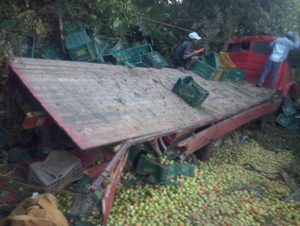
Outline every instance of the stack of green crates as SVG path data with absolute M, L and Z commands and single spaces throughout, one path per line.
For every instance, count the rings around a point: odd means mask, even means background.
M 242 69 L 236 68 L 232 70 L 226 69 L 221 67 L 220 63 L 219 54 L 218 54 L 214 52 L 209 52 L 211 53 L 204 54 L 198 61 L 193 64 L 192 69 L 195 73 L 208 80 L 221 81 L 227 81 L 231 78 L 235 79 L 236 80 L 243 80 L 245 76 L 246 72 Z
M 239 68 L 235 68 L 234 70 L 230 71 L 230 78 L 237 80 L 244 80 L 246 73 L 246 71 Z
M 85 28 L 81 23 L 77 22 L 73 23 L 66 24 L 63 28 L 63 33 L 65 37 L 66 45 L 66 47 L 69 53 L 71 58 L 73 61 L 88 62 L 94 62 L 103 63 L 103 59 L 100 45 L 95 41 L 91 40 L 86 32 Z
M 201 61 L 202 61 L 214 68 L 220 68 L 219 57 L 219 55 L 215 52 L 211 52 L 207 53 L 201 56 Z
M 219 59 L 219 55 L 215 52 L 209 52 L 209 53 L 202 55 L 200 59 L 192 65 L 192 71 L 204 78 L 208 80 L 221 81 L 226 81 L 229 76 L 226 72 L 223 75 L 224 70 L 220 67 Z
M 298 124 L 297 126 L 297 121 L 296 123 L 294 118 L 295 112 L 295 110 L 292 104 L 288 104 L 290 105 L 283 105 L 281 108 L 283 113 L 282 113 L 276 118 L 276 122 L 281 125 L 288 128 L 295 130 L 297 130 Z
M 203 61 L 197 60 L 192 66 L 192 71 L 204 78 L 208 80 L 210 80 L 219 81 L 221 77 L 222 76 L 223 70 L 218 68 L 215 68 L 209 65 Z

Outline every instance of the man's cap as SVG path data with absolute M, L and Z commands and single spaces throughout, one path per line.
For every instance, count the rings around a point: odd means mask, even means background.
M 286 34 L 287 37 L 293 37 L 293 35 L 294 35 L 292 31 L 288 31 Z
M 201 38 L 201 36 L 200 38 L 196 32 L 193 32 L 189 34 L 189 38 L 191 39 L 200 40 Z

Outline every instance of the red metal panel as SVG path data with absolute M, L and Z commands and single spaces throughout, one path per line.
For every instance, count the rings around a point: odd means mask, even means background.
M 208 144 L 213 140 L 217 139 L 239 127 L 267 113 L 277 110 L 280 106 L 281 102 L 281 97 L 272 103 L 270 102 L 259 106 L 242 113 L 216 124 L 185 140 L 184 140 L 177 145 L 180 147 L 187 147 L 185 154 L 188 155 L 203 147 Z
M 113 183 L 108 186 L 105 190 L 104 196 L 101 200 L 102 210 L 103 211 L 102 216 L 102 222 L 104 226 L 108 224 L 107 223 L 111 209 L 111 208 L 113 204 L 114 198 L 121 175 L 123 171 L 123 169 L 126 163 L 127 158 L 127 154 L 125 154 L 120 161 L 116 164 L 115 169 L 112 176 L 113 178 Z
M 54 124 L 54 122 L 51 118 L 46 112 L 41 111 L 39 112 L 29 112 L 27 113 L 23 122 L 22 125 L 25 129 L 29 129 L 33 128 L 42 127 L 48 126 Z

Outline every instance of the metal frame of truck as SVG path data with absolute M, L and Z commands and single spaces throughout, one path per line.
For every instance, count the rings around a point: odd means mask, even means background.
M 24 127 L 29 129 L 34 128 L 41 128 L 55 122 L 65 131 L 77 145 L 79 150 L 87 150 L 84 152 L 76 151 L 72 153 L 81 158 L 84 167 L 100 159 L 111 159 L 109 161 L 90 172 L 91 176 L 99 175 L 95 179 L 90 191 L 92 192 L 102 187 L 101 205 L 102 219 L 104 225 L 106 225 L 113 202 L 119 180 L 126 163 L 129 147 L 133 145 L 145 142 L 149 142 L 158 153 L 162 154 L 169 147 L 185 148 L 185 156 L 188 156 L 215 140 L 243 125 L 266 114 L 274 112 L 281 106 L 282 98 L 290 93 L 298 91 L 295 83 L 289 82 L 291 70 L 287 62 L 282 63 L 278 82 L 276 87 L 281 89 L 281 97 L 277 98 L 269 91 L 263 88 L 257 88 L 252 84 L 248 83 L 218 82 L 207 82 L 194 73 L 190 72 L 196 80 L 202 84 L 208 83 L 212 97 L 206 101 L 205 108 L 198 110 L 192 109 L 173 93 L 169 91 L 176 80 L 182 73 L 174 69 L 130 69 L 120 66 L 54 61 L 31 60 L 18 58 L 11 62 L 11 77 L 14 84 L 20 83 L 24 90 L 23 94 L 15 94 L 20 97 L 19 104 L 21 108 L 26 105 L 24 99 L 32 100 L 32 96 L 37 107 L 25 112 Z M 68 125 L 70 118 L 74 119 L 76 129 L 81 127 L 75 123 L 77 119 L 81 123 L 86 114 L 81 114 L 80 111 L 90 111 L 85 109 L 74 109 L 68 101 L 76 101 L 76 97 L 68 97 L 63 101 L 51 102 L 53 95 L 60 95 L 63 100 L 65 90 L 57 90 L 54 85 L 65 81 L 76 82 L 76 79 L 82 79 L 80 73 L 88 70 L 86 81 L 94 74 L 99 72 L 102 78 L 108 79 L 111 67 L 116 67 L 117 73 L 113 75 L 122 77 L 120 81 L 124 81 L 125 85 L 120 83 L 114 86 L 124 90 L 134 82 L 139 83 L 140 87 L 145 87 L 145 92 L 152 89 L 156 90 L 156 84 L 160 83 L 161 87 L 157 90 L 162 99 L 154 96 L 159 104 L 169 105 L 169 115 L 178 108 L 178 116 L 185 117 L 185 111 L 188 118 L 177 117 L 175 113 L 173 117 L 164 114 L 162 109 L 154 109 L 151 114 L 160 114 L 156 122 L 160 126 L 164 128 L 157 131 L 153 125 L 144 124 L 145 131 L 136 124 L 132 127 L 128 128 L 122 126 L 116 127 L 125 130 L 117 134 L 114 139 L 105 133 L 103 141 L 94 141 L 97 137 L 88 137 L 90 143 L 83 139 L 84 133 L 75 133 Z M 261 41 L 269 44 L 275 37 L 259 36 L 247 38 L 251 48 L 248 51 L 248 62 L 245 66 L 239 60 L 237 52 L 229 52 L 232 61 L 239 67 L 247 71 L 245 81 L 254 82 L 260 74 L 267 59 L 267 54 L 255 54 L 259 59 L 259 67 L 256 68 L 254 76 L 249 71 L 251 67 L 249 59 L 255 41 Z M 146 120 L 153 116 L 147 115 L 152 108 L 139 110 L 145 115 L 137 116 L 132 121 L 130 113 L 125 119 L 129 121 L 123 125 L 130 125 L 136 123 L 137 118 L 143 124 L 143 118 Z M 101 115 L 93 114 L 97 119 L 93 119 L 89 125 L 97 122 L 98 117 L 108 120 L 115 116 L 105 112 Z M 145 93 L 132 90 L 126 95 L 136 101 Z M 120 110 L 126 107 L 122 98 L 108 98 L 111 94 L 107 93 L 107 100 L 119 102 Z M 60 105 L 65 104 L 71 108 L 63 110 L 59 116 L 52 112 L 59 110 Z M 51 78 L 50 71 L 56 78 L 56 82 L 50 81 L 48 87 L 42 85 Z M 78 112 L 78 118 L 76 114 L 68 115 L 70 109 Z M 226 44 L 241 43 L 237 38 Z M 232 104 L 231 96 L 235 96 L 236 104 Z M 253 100 L 253 93 L 257 94 L 257 100 Z M 145 97 L 148 101 L 143 107 L 147 108 L 147 104 L 152 102 Z M 83 88 L 77 83 L 78 92 Z M 151 83 L 143 84 L 143 81 L 151 80 Z M 129 133 L 141 135 L 130 137 Z M 239 86 L 243 86 L 241 91 L 236 90 Z M 91 93 L 91 99 L 86 101 L 94 101 Z M 51 93 L 51 86 L 53 90 L 57 93 Z M 132 78 L 129 84 L 127 78 Z M 162 102 L 166 98 L 169 102 Z M 107 146 L 113 147 L 110 151 Z M 153 76 L 154 75 L 161 75 L 161 77 Z M 69 117 L 63 118 L 64 114 Z M 66 73 L 72 71 L 71 75 Z M 213 104 L 217 105 L 215 110 Z M 262 98 L 261 95 L 268 95 Z M 76 90 L 71 91 L 76 94 Z M 78 103 L 73 103 L 78 107 Z M 165 121 L 160 121 L 162 117 Z M 99 146 L 99 142 L 104 144 Z

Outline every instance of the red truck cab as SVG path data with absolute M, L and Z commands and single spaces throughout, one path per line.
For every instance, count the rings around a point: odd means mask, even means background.
M 269 45 L 274 40 L 278 37 L 270 36 L 257 35 L 255 36 L 237 37 L 230 41 L 226 43 L 226 50 L 232 61 L 237 67 L 242 69 L 246 71 L 245 80 L 252 83 L 256 83 L 260 77 L 266 63 L 272 51 Z M 297 84 L 293 82 L 290 82 L 290 76 L 292 72 L 288 61 L 288 57 L 287 60 L 283 61 L 280 68 L 277 81 L 275 85 L 275 90 L 282 90 L 282 96 L 285 97 L 288 93 L 292 92 L 296 92 L 297 88 Z M 271 81 L 272 75 L 271 71 L 263 86 L 268 88 Z

